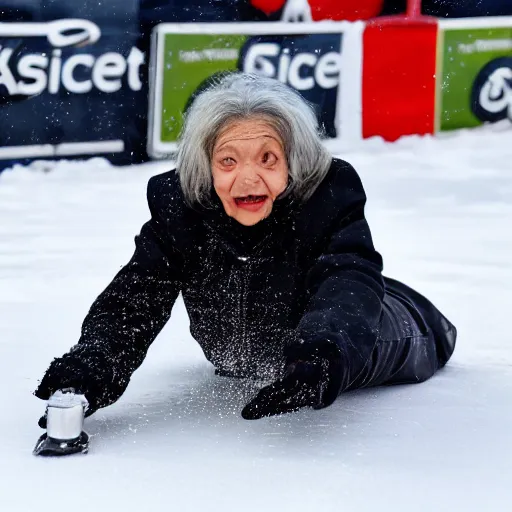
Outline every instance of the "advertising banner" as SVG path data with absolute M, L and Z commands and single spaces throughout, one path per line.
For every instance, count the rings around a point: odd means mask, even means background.
M 143 137 L 133 122 L 139 112 L 143 117 L 147 108 L 140 71 L 146 59 L 145 55 L 136 45 L 138 34 L 125 31 L 104 33 L 96 23 L 83 19 L 59 19 L 46 22 L 18 22 L 0 23 L 0 157 L 0 161 L 19 161 L 24 159 L 49 158 L 95 154 L 112 156 L 125 154 L 127 161 Z
M 512 17 L 502 18 L 482 18 L 471 20 L 462 20 L 440 21 L 438 56 L 437 89 L 437 130 L 449 130 L 477 126 L 487 122 L 493 122 L 508 119 L 512 122 Z
M 167 157 L 176 151 L 178 138 L 182 127 L 184 113 L 197 93 L 217 74 L 238 70 L 273 77 L 299 91 L 314 107 L 327 138 L 326 145 L 339 149 L 341 144 L 361 138 L 361 45 L 363 24 L 342 22 L 321 24 L 307 23 L 295 25 L 276 23 L 184 24 L 162 24 L 156 27 L 153 34 L 150 74 L 150 102 L 148 144 L 148 153 L 155 158 Z

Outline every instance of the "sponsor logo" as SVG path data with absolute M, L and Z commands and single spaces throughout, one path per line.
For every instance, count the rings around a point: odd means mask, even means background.
M 275 78 L 299 91 L 307 91 L 319 87 L 323 89 L 331 89 L 338 86 L 340 78 L 341 63 L 342 59 L 340 53 L 332 51 L 321 54 L 314 52 L 302 51 L 292 53 L 289 48 L 284 48 L 279 44 L 271 42 L 263 42 L 254 44 L 248 48 L 243 61 L 243 71 L 251 73 L 256 73 Z
M 43 23 L 8 23 L 0 25 L 0 37 L 5 38 L 45 37 L 52 49 L 47 53 L 26 53 L 19 56 L 12 48 L 0 46 L 0 92 L 6 90 L 8 95 L 32 96 L 47 91 L 51 94 L 57 94 L 62 90 L 77 94 L 85 94 L 95 89 L 105 93 L 113 93 L 121 89 L 124 79 L 131 90 L 138 91 L 142 86 L 139 74 L 140 67 L 145 61 L 144 53 L 136 47 L 132 47 L 127 57 L 117 52 L 107 52 L 99 56 L 87 53 L 77 53 L 63 59 L 62 48 L 95 43 L 101 36 L 101 31 L 95 23 L 85 20 L 66 19 Z
M 512 121 L 512 57 L 502 57 L 493 60 L 483 67 L 474 82 L 472 93 L 472 112 L 482 121 L 496 122 L 508 118 Z
M 215 49 L 211 49 L 184 51 L 179 51 L 179 60 L 183 62 L 220 61 L 236 60 L 239 56 L 239 50 L 235 49 L 225 48 Z
M 512 39 L 492 39 L 486 40 L 478 39 L 472 43 L 464 44 L 466 43 L 458 43 L 457 48 L 459 53 L 467 54 L 491 52 L 512 50 Z

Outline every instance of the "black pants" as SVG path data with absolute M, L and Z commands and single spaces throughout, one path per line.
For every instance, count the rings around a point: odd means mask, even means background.
M 373 386 L 424 382 L 448 361 L 454 351 L 457 332 L 455 327 L 430 301 L 413 289 L 398 281 L 385 277 L 385 297 L 378 338 L 371 358 L 363 370 L 350 385 L 348 389 Z

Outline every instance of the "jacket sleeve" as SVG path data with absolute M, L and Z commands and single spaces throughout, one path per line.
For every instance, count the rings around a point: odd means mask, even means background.
M 323 405 L 330 405 L 339 393 L 354 384 L 359 379 L 370 359 L 378 337 L 379 321 L 381 317 L 384 286 L 382 275 L 382 258 L 374 248 L 370 231 L 364 213 L 366 196 L 359 177 L 353 168 L 345 163 L 340 172 L 342 179 L 337 179 L 330 194 L 343 206 L 334 222 L 328 242 L 310 270 L 306 282 L 310 297 L 308 308 L 297 326 L 302 342 L 291 351 L 292 357 L 299 358 L 301 352 L 311 353 L 315 351 L 320 356 L 330 361 L 329 383 Z
M 68 353 L 52 362 L 35 393 L 38 398 L 48 399 L 55 390 L 71 387 L 85 394 L 90 404 L 91 411 L 111 404 L 117 400 L 125 390 L 132 374 L 142 363 L 151 344 L 170 317 L 171 310 L 181 288 L 180 279 L 182 260 L 160 215 L 165 205 L 159 209 L 158 204 L 161 200 L 156 179 L 149 180 L 147 195 L 151 218 L 141 229 L 140 233 L 135 239 L 135 251 L 131 259 L 119 272 L 108 286 L 93 303 L 83 323 L 80 340 Z

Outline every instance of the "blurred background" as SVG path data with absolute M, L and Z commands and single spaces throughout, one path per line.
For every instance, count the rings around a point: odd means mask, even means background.
M 440 20 L 512 15 L 512 0 L 234 0 L 83 0 L 79 2 L 64 0 L 0 0 L 0 169 L 35 159 L 78 158 L 100 154 L 119 166 L 141 162 L 158 155 L 158 150 L 148 151 L 148 134 L 159 129 L 152 126 L 151 80 L 150 64 L 157 57 L 151 46 L 151 34 L 158 25 L 164 23 L 272 22 L 279 24 L 290 22 L 354 21 L 361 20 L 366 24 L 369 40 L 372 25 L 379 24 L 381 33 L 387 29 L 395 32 L 394 39 L 365 41 L 358 57 L 363 60 L 363 77 L 355 77 L 355 86 L 373 90 L 372 81 L 384 82 L 375 61 L 382 60 L 382 68 L 410 66 L 411 59 L 419 65 L 424 57 L 432 64 L 442 43 L 437 41 L 434 49 L 431 42 L 441 29 L 432 29 L 432 17 Z M 435 115 L 426 112 L 433 107 L 418 107 L 422 88 L 428 88 L 433 103 L 439 98 L 438 84 L 429 83 L 426 71 L 416 70 L 425 76 L 417 84 L 399 83 L 397 76 L 387 76 L 388 84 L 380 88 L 400 96 L 412 90 L 410 102 L 405 109 L 411 112 L 407 121 L 390 135 L 363 102 L 362 132 L 362 138 L 377 135 L 389 140 L 412 133 L 434 133 Z M 316 107 L 327 135 L 333 137 L 341 130 L 335 124 L 338 92 L 317 89 L 305 95 Z M 97 39 L 57 44 L 48 37 L 48 30 L 70 34 L 90 30 L 74 26 L 69 20 L 81 20 L 100 33 Z M 303 50 L 326 53 L 339 50 L 339 43 L 327 37 L 314 36 L 306 40 L 308 29 L 303 29 L 303 37 L 297 39 Z M 510 47 L 505 45 L 493 58 L 511 56 Z M 407 42 L 418 49 L 417 58 L 406 53 Z M 303 77 L 314 72 L 303 66 L 298 72 Z M 375 98 L 373 110 L 381 110 L 380 118 L 386 114 Z M 252 28 L 250 44 L 260 39 Z M 474 77 L 466 77 L 467 87 L 473 87 Z M 276 41 L 284 49 L 286 37 Z M 385 99 L 386 105 L 393 105 L 393 99 Z M 240 51 L 247 52 L 248 42 Z

